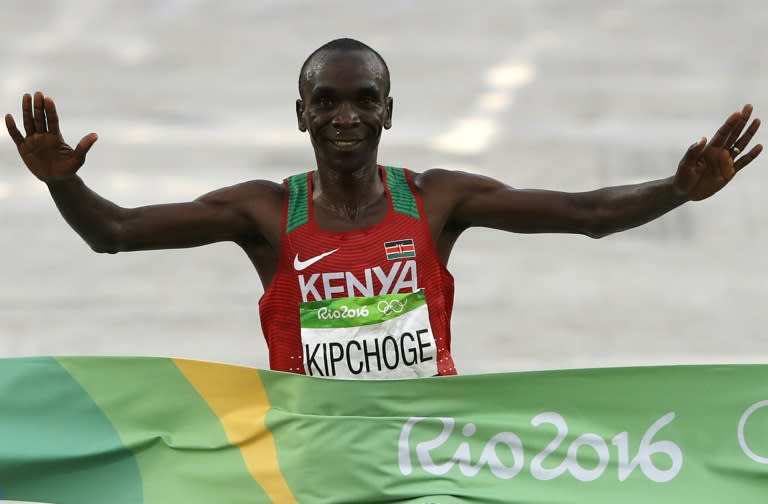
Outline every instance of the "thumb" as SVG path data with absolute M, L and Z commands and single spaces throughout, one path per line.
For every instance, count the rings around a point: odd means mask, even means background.
M 95 133 L 90 133 L 82 138 L 74 150 L 74 154 L 76 157 L 84 162 L 86 155 L 90 149 L 97 140 L 99 136 Z
M 694 163 L 700 156 L 706 147 L 707 145 L 707 141 L 706 137 L 702 137 L 699 141 L 691 145 L 684 155 L 680 162 L 681 165 L 690 164 Z
M 684 195 L 688 193 L 697 183 L 701 175 L 697 161 L 700 157 L 706 147 L 707 143 L 706 137 L 702 137 L 699 141 L 691 145 L 679 162 L 678 169 L 674 179 L 674 188 L 679 194 Z

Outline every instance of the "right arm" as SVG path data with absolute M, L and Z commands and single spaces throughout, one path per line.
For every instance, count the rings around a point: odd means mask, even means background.
M 264 225 L 256 220 L 257 215 L 269 215 L 268 202 L 279 196 L 280 187 L 276 184 L 265 182 L 250 182 L 218 190 L 202 196 L 191 202 L 153 205 L 134 208 L 123 208 L 102 197 L 87 187 L 77 174 L 69 178 L 48 182 L 48 188 L 62 216 L 94 251 L 103 253 L 193 247 L 221 241 L 249 242 L 262 236 Z
M 76 173 L 85 161 L 85 156 L 98 137 L 95 133 L 87 134 L 74 149 L 67 145 L 60 132 L 58 118 L 53 100 L 39 92 L 33 98 L 27 93 L 22 100 L 25 137 L 18 129 L 12 116 L 8 114 L 5 119 L 8 130 L 25 164 L 36 177 L 46 183 L 57 207 L 67 222 L 95 251 L 111 253 L 123 251 L 190 247 L 227 240 L 243 243 L 263 236 L 267 226 L 274 220 L 274 213 L 283 207 L 277 203 L 282 197 L 281 185 L 267 182 L 251 182 L 230 187 L 209 193 L 191 202 L 148 206 L 130 209 L 121 207 L 100 196 L 86 186 Z

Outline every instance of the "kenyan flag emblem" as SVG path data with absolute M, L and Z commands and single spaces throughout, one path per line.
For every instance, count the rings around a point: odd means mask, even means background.
M 416 257 L 415 247 L 413 239 L 403 239 L 400 240 L 385 242 L 384 245 L 387 260 L 394 260 L 404 258 Z

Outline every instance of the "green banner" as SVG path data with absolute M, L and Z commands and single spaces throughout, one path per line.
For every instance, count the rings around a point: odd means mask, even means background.
M 390 503 L 433 504 L 482 503 L 683 503 L 764 502 L 768 493 L 768 365 L 647 367 L 535 372 L 386 381 L 329 380 L 198 361 L 151 358 L 91 358 L 32 358 L 0 360 L 0 499 L 68 504 L 111 503 Z

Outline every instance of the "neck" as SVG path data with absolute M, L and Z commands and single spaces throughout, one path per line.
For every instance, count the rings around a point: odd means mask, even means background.
M 380 177 L 378 165 L 374 162 L 352 172 L 341 172 L 337 170 L 319 168 L 313 176 L 313 201 L 335 213 L 354 220 L 365 210 L 380 201 L 384 193 L 384 187 Z

